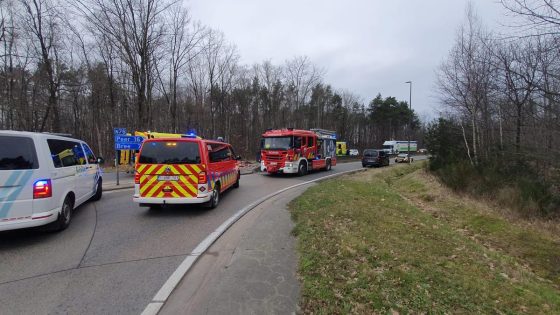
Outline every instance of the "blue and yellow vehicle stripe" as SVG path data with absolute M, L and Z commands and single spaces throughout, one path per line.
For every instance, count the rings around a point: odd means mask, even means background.
M 7 187 L 12 187 L 16 186 L 17 188 L 10 193 L 4 197 L 0 198 L 0 203 L 4 203 L 0 207 L 0 219 L 7 218 L 13 204 L 12 200 L 13 201 L 17 200 L 18 197 L 25 188 L 33 189 L 26 185 L 31 178 L 33 174 L 33 170 L 27 170 L 25 171 L 14 171 L 10 176 L 6 182 L 0 185 Z

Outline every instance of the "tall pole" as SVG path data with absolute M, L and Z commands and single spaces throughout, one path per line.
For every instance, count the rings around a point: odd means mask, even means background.
M 407 81 L 406 84 L 409 84 L 409 105 L 410 113 L 408 126 L 408 130 L 407 135 L 408 133 L 408 162 L 411 163 L 410 146 L 410 137 L 412 121 L 412 108 L 411 104 L 412 88 L 412 81 Z

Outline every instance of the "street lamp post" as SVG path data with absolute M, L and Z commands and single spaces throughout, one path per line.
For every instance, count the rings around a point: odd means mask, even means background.
M 410 114 L 408 128 L 408 133 L 407 131 L 408 137 L 408 160 L 409 164 L 411 163 L 410 144 L 410 138 L 412 119 L 412 108 L 411 104 L 412 88 L 412 81 L 408 81 L 404 83 L 407 84 L 409 84 L 409 104 Z

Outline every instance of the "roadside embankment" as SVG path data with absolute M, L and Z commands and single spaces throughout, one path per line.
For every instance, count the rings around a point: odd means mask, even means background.
M 359 313 L 363 314 L 396 312 L 405 313 L 511 313 L 556 314 L 560 312 L 560 239 L 551 226 L 524 221 L 508 216 L 507 212 L 453 193 L 424 171 L 422 163 L 389 168 L 376 169 L 318 184 L 291 203 L 292 216 L 296 224 L 294 232 L 298 239 L 299 263 L 299 275 L 302 282 L 301 310 L 305 313 L 325 314 L 340 313 Z

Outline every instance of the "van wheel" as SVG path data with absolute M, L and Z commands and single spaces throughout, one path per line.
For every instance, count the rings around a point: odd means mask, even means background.
M 97 201 L 101 199 L 102 197 L 102 179 L 100 178 L 97 183 L 96 186 L 96 191 L 94 195 L 92 196 L 90 200 L 93 201 Z
M 298 176 L 303 176 L 307 174 L 307 167 L 306 163 L 302 162 L 300 162 L 298 169 Z
M 239 185 L 240 179 L 240 173 L 238 173 L 237 179 L 235 183 L 234 183 L 232 187 L 235 188 L 239 188 L 240 184 Z
M 57 232 L 66 229 L 70 224 L 72 217 L 73 207 L 73 203 L 70 197 L 66 197 L 61 208 L 61 210 L 56 221 L 52 223 L 48 228 L 49 231 Z
M 332 169 L 331 163 L 331 160 L 330 159 L 326 161 L 326 169 L 324 170 L 329 171 Z
M 208 203 L 208 208 L 213 209 L 217 207 L 219 203 L 220 199 L 220 184 L 216 184 L 215 189 L 214 187 L 213 193 L 211 199 Z

